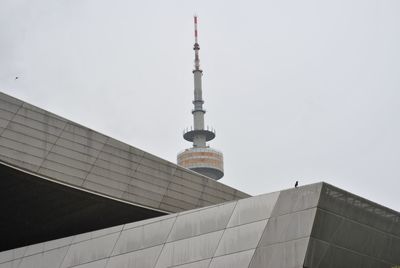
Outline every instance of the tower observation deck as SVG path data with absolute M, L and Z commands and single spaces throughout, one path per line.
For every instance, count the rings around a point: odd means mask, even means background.
M 217 180 L 223 177 L 224 173 L 223 168 L 223 154 L 207 145 L 206 142 L 213 140 L 215 138 L 216 134 L 215 130 L 204 125 L 204 117 L 205 111 L 203 108 L 204 101 L 202 97 L 202 78 L 203 72 L 200 68 L 199 52 L 200 48 L 198 42 L 197 19 L 197 16 L 194 17 L 194 25 L 195 43 L 193 49 L 195 53 L 194 68 L 193 72 L 194 78 L 194 98 L 193 102 L 194 108 L 192 111 L 193 117 L 193 127 L 184 130 L 183 135 L 184 139 L 193 143 L 193 147 L 185 150 L 177 155 L 177 164 L 185 167 L 209 177 Z

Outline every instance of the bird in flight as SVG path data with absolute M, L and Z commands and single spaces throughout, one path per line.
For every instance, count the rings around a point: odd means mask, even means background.
M 295 188 L 299 187 L 298 186 L 298 181 L 296 181 L 295 184 Z
M 17 77 L 16 75 L 15 80 L 19 79 L 18 75 Z

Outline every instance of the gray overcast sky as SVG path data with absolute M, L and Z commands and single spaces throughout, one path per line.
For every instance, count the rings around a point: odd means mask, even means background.
M 225 175 L 222 182 L 254 195 L 292 187 L 296 179 L 302 184 L 325 181 L 384 205 L 400 212 L 400 0 L 310 0 L 214 1 L 46 0 L 0 0 L 0 90 L 4 92 L 174 162 L 177 152 L 191 145 L 181 137 L 183 128 L 192 124 L 193 77 L 193 13 L 199 14 L 199 33 L 201 66 L 204 71 L 203 82 L 207 124 L 216 128 L 218 136 L 210 145 L 225 152 Z

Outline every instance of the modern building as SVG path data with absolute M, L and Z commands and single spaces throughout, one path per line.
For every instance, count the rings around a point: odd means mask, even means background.
M 400 266 L 400 213 L 323 182 L 252 197 L 247 194 L 216 181 L 223 175 L 222 154 L 216 163 L 211 162 L 214 150 L 204 144 L 216 134 L 204 127 L 204 115 L 198 54 L 199 46 L 195 39 L 195 90 L 194 129 L 184 133 L 185 139 L 193 142 L 193 147 L 177 156 L 180 166 L 10 96 L 0 92 L 0 268 L 129 268 L 160 268 L 164 267 L 185 268 L 387 268 Z
M 1 228 L 0 267 L 78 267 L 82 268 L 97 267 L 192 267 L 196 268 L 211 267 L 259 267 L 290 268 L 294 267 L 387 268 L 400 264 L 400 213 L 325 183 L 319 183 L 253 197 L 200 174 L 186 169 L 7 95 L 0 93 L 0 100 L 0 222 Z
M 77 234 L 121 224 L 221 203 L 250 196 L 249 195 L 194 172 L 70 121 L 7 95 L 0 93 L 0 204 L 1 212 L 0 221 L 2 233 L 0 247 L 0 251 L 30 244 Z

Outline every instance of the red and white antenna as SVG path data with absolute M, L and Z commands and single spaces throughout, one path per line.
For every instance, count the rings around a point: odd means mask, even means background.
M 194 48 L 193 48 L 195 52 L 195 59 L 194 64 L 195 70 L 200 70 L 200 66 L 199 53 L 200 47 L 198 43 L 198 35 L 197 18 L 198 20 L 197 15 L 194 15 L 194 29 L 195 41 Z
M 195 39 L 195 43 L 198 43 L 198 37 L 197 22 L 197 15 L 195 15 L 194 18 L 194 31 Z

